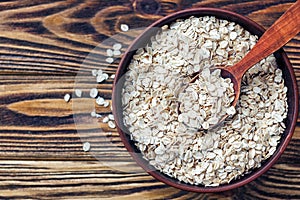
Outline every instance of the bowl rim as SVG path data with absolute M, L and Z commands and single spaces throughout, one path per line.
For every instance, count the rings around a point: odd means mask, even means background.
M 182 182 L 163 173 L 157 170 L 152 166 L 143 158 L 136 153 L 136 147 L 132 143 L 129 138 L 123 131 L 121 128 L 122 124 L 119 112 L 118 101 L 120 101 L 120 91 L 115 87 L 123 74 L 124 70 L 126 70 L 134 52 L 136 51 L 136 46 L 141 38 L 146 36 L 150 29 L 157 27 L 161 27 L 166 24 L 169 24 L 177 19 L 185 19 L 191 16 L 214 16 L 219 19 L 226 19 L 240 25 L 252 34 L 256 31 L 256 35 L 261 36 L 265 30 L 264 28 L 252 20 L 235 12 L 217 8 L 203 7 L 198 8 L 194 8 L 182 10 L 166 16 L 153 23 L 149 26 L 137 37 L 135 39 L 127 49 L 122 58 L 119 64 L 113 84 L 112 102 L 113 112 L 116 122 L 118 132 L 122 142 L 137 164 L 142 167 L 145 171 L 156 179 L 164 183 L 174 187 L 180 189 L 192 192 L 198 192 L 202 193 L 207 192 L 222 192 L 240 187 L 254 180 L 267 171 L 270 167 L 274 165 L 286 148 L 293 135 L 298 115 L 298 89 L 293 68 L 285 52 L 281 49 L 276 52 L 282 59 L 282 63 L 284 63 L 287 73 L 290 77 L 288 77 L 291 81 L 292 95 L 292 99 L 289 99 L 293 108 L 288 108 L 289 115 L 292 120 L 289 127 L 286 127 L 285 132 L 285 137 L 281 139 L 274 154 L 263 163 L 261 167 L 255 169 L 243 177 L 241 177 L 227 184 L 214 187 L 206 187 L 202 185 L 193 185 Z M 285 80 L 285 85 L 287 84 Z

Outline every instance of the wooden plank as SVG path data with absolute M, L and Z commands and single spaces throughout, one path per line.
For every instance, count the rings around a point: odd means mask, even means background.
M 105 161 L 114 160 L 112 161 L 125 160 L 130 158 L 129 154 L 127 153 L 116 132 L 112 132 L 112 135 L 104 134 L 95 131 L 81 134 L 82 138 L 80 140 L 78 133 L 74 131 L 20 131 L 12 130 L 14 131 L 1 131 L 0 145 L 1 151 L 1 155 L 0 159 L 21 159 L 28 160 L 32 159 L 53 160 L 94 160 L 95 158 L 101 158 L 101 160 Z M 297 128 L 295 134 L 286 151 L 287 156 L 294 153 L 293 152 L 296 148 L 296 146 L 300 144 L 299 137 L 300 128 Z M 87 141 L 90 142 L 92 147 L 90 153 L 83 152 L 82 147 L 82 143 Z
M 287 163 L 282 159 L 267 172 L 264 175 L 247 185 L 229 192 L 210 194 L 199 194 L 182 191 L 168 186 L 162 183 L 157 181 L 143 171 L 133 163 L 129 161 L 125 162 L 117 162 L 112 166 L 105 166 L 101 163 L 93 161 L 22 161 L 1 160 L 0 164 L 0 197 L 19 199 L 36 198 L 49 199 L 58 198 L 79 199 L 96 197 L 99 199 L 118 199 L 121 195 L 123 199 L 140 199 L 144 198 L 151 199 L 205 199 L 209 198 L 226 199 L 258 199 L 256 198 L 296 199 L 300 197 L 299 182 L 299 178 L 300 164 L 297 160 L 297 154 L 293 154 L 294 163 Z
M 95 144 L 94 148 L 99 150 L 99 154 L 103 155 L 111 151 L 112 155 L 117 155 L 115 159 L 119 159 L 120 152 L 124 152 L 124 149 L 120 149 L 121 143 L 117 133 L 112 129 L 108 128 L 106 124 L 101 122 L 102 118 L 96 119 L 91 117 L 90 113 L 95 109 L 103 116 L 111 113 L 110 109 L 95 105 L 95 100 L 90 98 L 74 98 L 68 103 L 63 100 L 64 94 L 73 92 L 74 85 L 72 76 L 53 77 L 47 80 L 46 76 L 29 76 L 25 79 L 15 80 L 9 76 L 3 76 L 0 82 L 4 83 L 5 89 L 1 91 L 0 99 L 1 105 L 0 114 L 2 117 L 0 121 L 0 146 L 5 151 L 0 152 L 2 158 L 8 157 L 18 159 L 27 159 L 29 151 L 33 157 L 41 159 L 44 155 L 46 159 L 91 159 L 81 151 L 82 141 L 87 141 Z M 108 99 L 111 97 L 111 83 L 99 85 L 101 95 Z M 86 82 L 79 85 L 86 87 L 84 91 L 85 96 L 89 95 L 89 88 L 95 87 L 93 81 L 89 79 Z M 300 139 L 300 126 L 298 125 L 294 134 L 293 139 Z M 39 85 L 34 83 L 39 81 Z
M 89 141 L 97 152 L 97 155 L 103 158 L 111 159 L 114 155 L 116 159 L 121 159 L 128 156 L 115 130 L 108 128 L 107 124 L 102 123 L 102 118 L 92 118 L 90 113 L 95 110 L 103 116 L 106 116 L 112 112 L 109 107 L 105 108 L 101 106 L 97 106 L 94 99 L 88 98 L 90 89 L 94 87 L 98 87 L 102 96 L 109 100 L 111 97 L 111 80 L 103 84 L 95 85 L 95 80 L 91 75 L 81 76 L 78 87 L 85 88 L 83 94 L 84 98 L 74 98 L 68 103 L 63 100 L 64 95 L 68 93 L 72 94 L 74 90 L 74 76 L 57 76 L 48 78 L 48 76 L 19 76 L 20 79 L 15 80 L 15 76 L 8 75 L 4 76 L 0 76 L 0 83 L 2 87 L 0 94 L 0 114 L 1 118 L 0 123 L 0 146 L 2 150 L 0 153 L 0 158 L 5 159 L 9 158 L 14 159 L 29 159 L 33 158 L 54 160 L 65 159 L 71 160 L 78 159 L 94 159 L 82 151 L 82 142 Z M 300 139 L 300 129 L 299 122 L 292 139 Z
M 115 38 L 124 44 L 124 48 L 133 40 L 136 33 L 130 32 L 121 34 L 119 27 L 121 23 L 129 23 L 131 29 L 145 27 L 162 16 L 182 8 L 205 6 L 218 7 L 234 11 L 247 16 L 256 21 L 264 27 L 268 27 L 291 5 L 291 1 L 268 1 L 262 5 L 260 1 L 239 2 L 218 0 L 216 1 L 173 1 L 169 0 L 159 1 L 160 5 L 159 15 L 142 16 L 141 11 L 131 6 L 131 1 L 121 0 L 123 1 L 103 1 L 99 2 L 93 1 L 89 3 L 85 2 L 80 3 L 61 1 L 46 3 L 39 2 L 34 5 L 23 6 L 13 2 L 3 4 L 3 10 L 0 14 L 1 21 L 0 42 L 1 65 L 0 74 L 15 73 L 21 74 L 32 73 L 39 74 L 43 73 L 50 74 L 71 74 L 75 75 L 80 70 L 80 66 L 84 60 L 95 47 L 99 46 L 99 60 L 89 62 L 90 66 L 99 67 L 106 66 L 105 60 L 105 48 L 109 47 L 108 44 L 98 45 L 113 35 L 119 34 L 119 38 Z M 295 39 L 287 45 L 286 50 L 290 57 L 293 64 L 299 68 L 299 37 L 295 37 Z M 131 20 L 135 22 L 130 24 Z

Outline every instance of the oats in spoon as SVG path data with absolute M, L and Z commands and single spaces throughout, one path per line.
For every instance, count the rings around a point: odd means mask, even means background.
M 234 99 L 234 93 L 233 84 L 229 78 L 225 79 L 221 77 L 219 69 L 211 71 L 209 66 L 205 66 L 203 70 L 199 74 L 194 82 L 190 83 L 186 89 L 181 93 L 180 93 L 178 98 L 180 105 L 179 109 L 180 113 L 178 117 L 178 121 L 184 123 L 188 126 L 197 129 L 208 129 L 212 126 L 216 125 L 224 115 L 228 114 L 235 114 L 235 108 L 230 105 Z

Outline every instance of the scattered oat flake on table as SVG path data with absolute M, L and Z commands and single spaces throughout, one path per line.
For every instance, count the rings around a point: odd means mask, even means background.
M 70 94 L 65 94 L 64 99 L 66 102 L 69 102 L 71 98 Z
M 113 121 L 109 121 L 108 124 L 109 128 L 113 128 L 112 129 L 116 128 L 116 126 L 114 122 Z
M 105 75 L 103 73 L 102 75 L 98 75 L 96 78 L 97 83 L 100 83 L 107 79 Z
M 109 122 L 109 118 L 107 116 L 103 118 L 102 122 L 104 123 L 108 123 Z
M 98 93 L 98 89 L 96 88 L 92 88 L 90 91 L 90 97 L 95 98 L 97 97 Z
M 121 55 L 121 51 L 119 50 L 114 50 L 113 53 L 114 56 L 118 56 Z
M 89 151 L 91 146 L 89 142 L 85 142 L 83 145 L 83 147 L 82 147 L 85 152 L 88 152 Z
M 106 60 L 106 62 L 111 64 L 112 62 L 113 64 L 114 60 L 112 57 L 107 57 L 109 58 L 106 58 L 105 62 Z
M 109 77 L 109 75 L 105 73 L 102 74 L 102 75 L 106 81 Z
M 113 49 L 116 50 L 120 50 L 122 48 L 122 44 L 118 43 L 116 43 L 113 45 Z
M 120 27 L 121 31 L 126 32 L 129 30 L 129 26 L 126 24 L 121 24 Z
M 103 72 L 100 68 L 97 72 L 97 76 L 104 74 L 103 73 Z
M 76 96 L 79 97 L 83 96 L 82 95 L 82 90 L 78 89 L 74 89 L 76 90 L 74 91 Z
M 97 75 L 98 70 L 94 69 L 92 71 L 92 75 L 94 76 L 98 76 Z
M 114 115 L 113 114 L 109 114 L 108 117 L 110 120 L 114 120 Z
M 116 78 L 115 77 L 115 74 L 113 74 L 109 77 L 112 79 Z
M 113 50 L 111 49 L 107 49 L 106 52 L 108 57 L 112 57 L 113 55 Z
M 96 102 L 97 104 L 101 106 L 105 104 L 105 99 L 102 97 L 97 97 Z
M 91 114 L 92 117 L 96 117 L 97 115 L 98 114 L 94 111 L 92 111 Z
M 110 105 L 109 101 L 105 101 L 103 105 L 104 107 L 108 107 Z

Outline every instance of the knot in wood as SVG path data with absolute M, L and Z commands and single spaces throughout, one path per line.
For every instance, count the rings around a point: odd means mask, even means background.
M 158 14 L 161 8 L 161 7 L 160 3 L 155 0 L 137 0 L 133 3 L 135 4 L 136 11 L 144 14 Z

